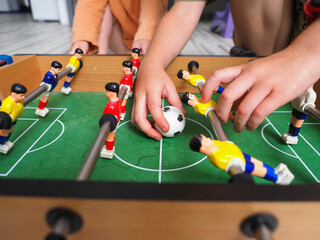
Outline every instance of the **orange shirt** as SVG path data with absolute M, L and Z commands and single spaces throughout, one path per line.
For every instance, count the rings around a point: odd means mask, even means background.
M 109 4 L 112 13 L 121 26 L 123 33 L 123 41 L 130 50 L 134 39 L 135 40 L 151 40 L 153 36 L 155 28 L 166 10 L 167 4 L 167 0 L 78 0 L 76 7 L 73 25 L 73 38 L 72 43 L 80 40 L 87 41 L 90 43 L 89 53 L 98 49 L 98 42 L 102 20 L 104 15 L 107 4 Z

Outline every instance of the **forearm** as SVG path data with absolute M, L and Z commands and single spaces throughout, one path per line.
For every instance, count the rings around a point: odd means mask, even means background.
M 105 12 L 105 8 L 108 0 L 79 0 L 76 7 L 73 25 L 73 38 L 72 42 L 81 41 L 86 41 L 92 44 L 95 49 L 98 45 L 98 40 L 100 32 L 102 20 Z
M 147 54 L 144 60 L 146 62 L 155 62 L 160 65 L 165 69 L 171 61 L 179 54 L 189 39 L 192 33 L 197 25 L 203 9 L 206 3 L 202 1 L 200 2 L 179 2 L 175 3 L 171 9 L 162 19 L 156 31 L 150 46 Z
M 296 55 L 295 61 L 299 61 L 301 63 L 300 67 L 302 71 L 307 71 L 309 78 L 305 80 L 310 82 L 310 86 L 317 81 L 320 77 L 320 18 L 318 18 L 304 31 L 291 43 L 287 50 L 294 52 Z
M 141 0 L 140 7 L 140 13 L 139 20 L 138 29 L 135 35 L 134 40 L 142 40 L 140 39 L 152 41 L 151 40 L 152 38 L 156 27 L 165 13 L 166 11 L 167 5 L 167 1 L 165 0 Z

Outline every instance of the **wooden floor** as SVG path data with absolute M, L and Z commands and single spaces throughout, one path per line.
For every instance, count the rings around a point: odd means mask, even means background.
M 38 22 L 32 20 L 31 14 L 23 13 L 12 13 L 14 14 L 0 13 L 0 34 L 1 38 L 0 45 L 0 54 L 14 55 L 15 54 L 66 54 L 71 46 L 72 36 L 72 32 L 70 27 L 61 25 L 57 22 Z M 204 21 L 199 23 L 199 24 L 191 39 L 181 53 L 183 55 L 228 55 L 230 49 L 233 45 L 233 40 L 231 39 L 224 38 L 217 34 L 210 31 L 210 21 Z

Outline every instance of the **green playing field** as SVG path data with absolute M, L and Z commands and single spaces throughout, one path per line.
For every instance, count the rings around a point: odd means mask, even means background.
M 0 178 L 39 179 L 56 179 L 71 180 L 76 178 L 80 169 L 99 130 L 98 122 L 107 101 L 104 93 L 73 93 L 69 96 L 65 96 L 59 92 L 54 92 L 47 107 L 51 110 L 46 118 L 37 117 L 34 112 L 39 100 L 37 99 L 27 106 L 23 114 L 19 119 L 10 140 L 16 143 L 8 155 L 0 155 Z M 204 155 L 191 151 L 188 145 L 192 136 L 198 132 L 210 137 L 215 137 L 209 120 L 198 114 L 190 106 L 184 106 L 187 112 L 186 121 L 186 127 L 180 135 L 174 138 L 164 138 L 160 141 L 156 141 L 147 137 L 133 126 L 130 121 L 130 110 L 133 102 L 129 99 L 125 121 L 120 122 L 116 135 L 116 150 L 114 158 L 110 160 L 98 158 L 90 179 L 96 181 L 116 181 L 170 183 L 227 183 L 229 176 L 224 172 L 214 167 Z M 320 172 L 318 165 L 320 158 L 319 152 L 315 149 L 320 149 L 319 128 L 319 123 L 310 117 L 304 123 L 300 133 L 298 145 L 289 146 L 283 143 L 280 134 L 288 131 L 289 123 L 291 116 L 291 105 L 286 105 L 273 113 L 254 131 L 237 134 L 233 132 L 231 122 L 223 126 L 229 139 L 238 145 L 242 151 L 262 161 L 275 168 L 281 161 L 286 164 L 295 176 L 294 184 L 306 184 L 319 182 Z M 270 182 L 255 177 L 256 183 L 267 184 Z M 168 104 L 164 101 L 164 105 Z

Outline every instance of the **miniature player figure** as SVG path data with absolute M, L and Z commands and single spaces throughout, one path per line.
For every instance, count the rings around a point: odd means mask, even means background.
M 57 86 L 58 80 L 58 74 L 62 68 L 62 64 L 58 61 L 54 61 L 51 63 L 51 67 L 49 71 L 47 72 L 42 80 L 41 85 L 46 85 L 47 87 L 47 91 L 46 91 L 41 95 L 38 107 L 35 112 L 35 114 L 39 116 L 44 117 L 48 114 L 49 110 L 46 106 L 48 102 L 51 95 L 53 89 Z
M 207 117 L 208 113 L 212 110 L 216 108 L 216 103 L 212 100 L 206 103 L 201 103 L 199 98 L 196 97 L 196 96 L 189 92 L 185 92 L 181 97 L 181 102 L 188 105 L 192 106 L 196 112 L 203 115 Z M 234 114 L 231 112 L 230 111 L 229 117 L 229 121 L 232 122 L 233 122 L 234 118 Z
M 281 137 L 285 142 L 287 144 L 297 144 L 298 140 L 298 136 L 302 125 L 305 119 L 307 118 L 308 114 L 306 111 L 306 107 L 309 105 L 315 107 L 316 96 L 317 97 L 316 93 L 311 86 L 308 90 L 293 100 L 291 102 L 293 106 L 292 115 L 290 122 L 289 131 L 288 133 L 283 133 Z
M 243 153 L 234 143 L 215 140 L 208 138 L 201 134 L 196 134 L 190 141 L 190 147 L 192 150 L 200 152 L 208 156 L 209 159 L 212 164 L 220 169 L 225 171 L 228 173 L 231 168 L 236 166 L 241 168 L 243 172 L 266 179 L 280 185 L 289 185 L 295 177 L 289 170 L 285 164 L 281 163 L 275 168 L 273 168 L 247 154 Z
M 106 96 L 109 100 L 104 109 L 103 114 L 111 114 L 115 116 L 118 124 L 120 120 L 120 100 L 118 96 L 119 90 L 119 86 L 116 82 L 111 82 L 105 85 Z M 115 144 L 115 139 L 116 127 L 115 130 L 109 133 L 106 140 L 106 145 L 103 146 L 101 151 L 100 153 L 100 157 L 105 158 L 112 159 L 115 151 L 114 142 Z
M 182 69 L 177 73 L 177 76 L 178 78 L 186 80 L 189 84 L 198 88 L 199 84 L 203 84 L 202 85 L 206 82 L 206 80 L 202 75 L 196 74 L 190 74 L 189 72 Z M 220 86 L 218 86 L 214 91 L 217 93 L 221 94 L 223 92 L 224 88 Z
M 75 51 L 75 52 L 74 56 L 71 57 L 66 68 L 71 67 L 72 69 L 72 71 L 67 75 L 67 79 L 65 80 L 63 88 L 62 87 L 61 92 L 67 95 L 69 95 L 72 90 L 69 86 L 71 82 L 73 79 L 75 73 L 82 67 L 82 63 L 81 59 L 83 55 L 83 51 L 79 48 L 78 47 Z
M 0 152 L 6 154 L 13 147 L 13 143 L 9 141 L 12 132 L 18 118 L 22 114 L 24 109 L 23 100 L 25 98 L 25 94 L 27 90 L 22 84 L 16 83 L 12 85 L 11 90 L 10 96 L 7 97 L 3 102 L 0 109 Z
M 131 55 L 133 59 L 132 62 L 132 69 L 133 79 L 135 80 L 137 76 L 139 68 L 140 60 L 139 58 L 140 52 L 139 48 L 133 48 L 131 51 Z
M 119 83 L 120 89 L 119 89 L 121 92 L 122 88 L 126 88 L 127 90 L 126 94 L 125 94 L 124 98 L 121 103 L 121 111 L 120 120 L 124 120 L 125 116 L 125 112 L 127 103 L 127 99 L 132 96 L 133 92 L 132 93 L 133 88 L 133 84 L 132 77 L 133 79 L 132 70 L 132 62 L 130 61 L 124 61 L 122 64 L 122 69 L 125 75 L 124 75 L 120 81 L 120 85 Z

